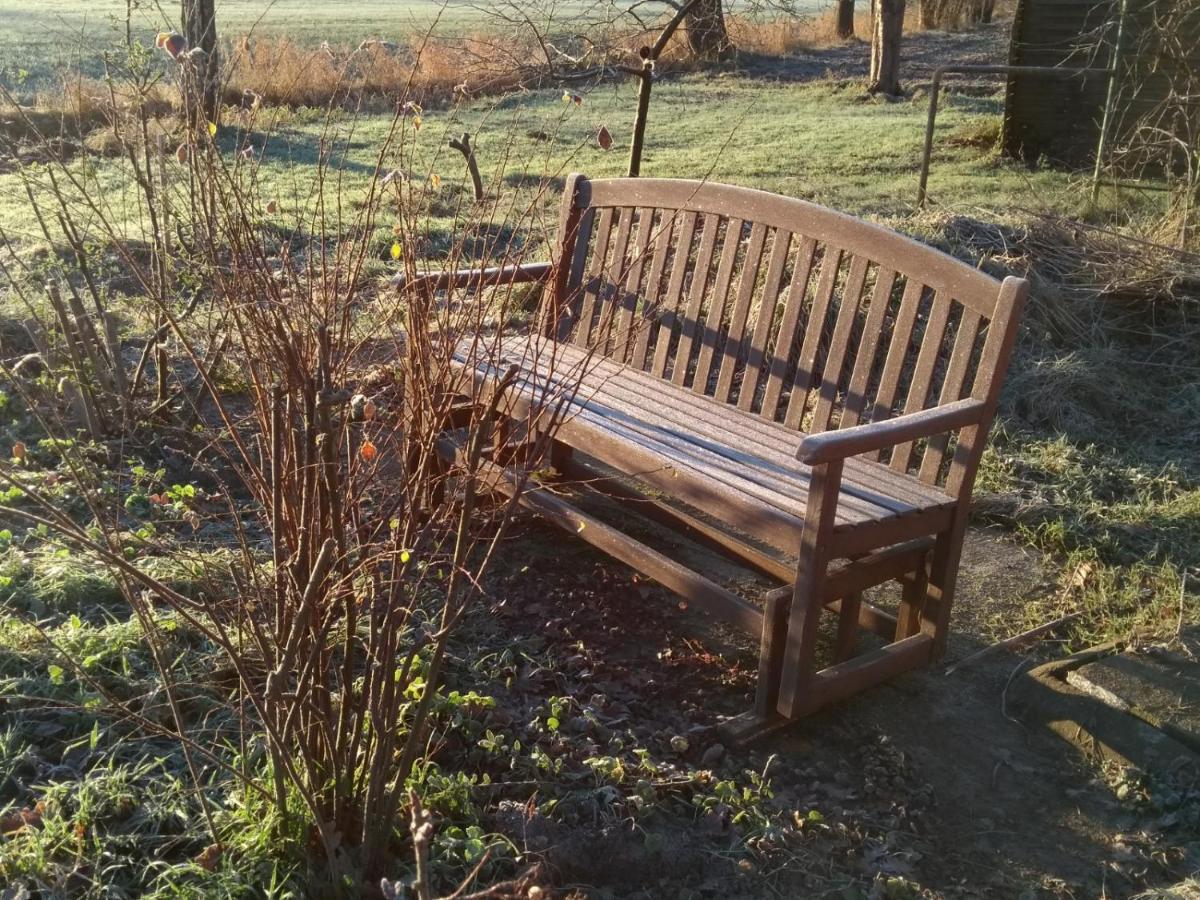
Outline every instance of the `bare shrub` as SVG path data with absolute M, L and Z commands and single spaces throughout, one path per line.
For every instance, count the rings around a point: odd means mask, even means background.
M 446 104 L 462 93 L 498 93 L 516 86 L 529 67 L 529 47 L 498 34 L 481 33 L 460 38 L 421 36 L 402 46 L 369 41 L 355 47 L 323 44 L 317 48 L 299 45 L 287 38 L 259 39 L 244 38 L 234 43 L 226 71 L 224 97 L 227 104 L 246 105 L 248 97 L 267 105 L 323 107 L 333 104 L 355 105 L 374 100 L 393 101 L 400 97 L 424 104 Z
M 106 185 L 46 144 L 45 170 L 28 174 L 30 209 L 53 244 L 70 250 L 55 266 L 71 290 L 88 290 L 100 259 L 112 259 L 135 285 L 153 331 L 139 352 L 159 388 L 110 398 L 105 378 L 86 385 L 108 407 L 127 409 L 123 426 L 80 443 L 76 418 L 9 358 L 1 370 L 62 452 L 62 466 L 82 509 L 65 510 L 23 449 L 0 467 L 5 519 L 110 573 L 143 633 L 159 673 L 163 707 L 149 716 L 144 700 L 117 697 L 80 661 L 61 649 L 61 667 L 89 689 L 131 736 L 166 735 L 181 746 L 216 848 L 231 837 L 207 794 L 214 782 L 232 784 L 248 805 L 271 817 L 277 833 L 343 885 L 382 874 L 395 855 L 409 796 L 448 703 L 438 690 L 448 642 L 470 606 L 521 493 L 499 505 L 488 500 L 479 465 L 485 447 L 498 433 L 525 435 L 523 453 L 509 463 L 525 480 L 547 452 L 561 402 L 573 389 L 572 373 L 559 373 L 525 420 L 510 422 L 501 391 L 487 393 L 455 375 L 456 353 L 499 360 L 501 340 L 526 317 L 520 296 L 501 288 L 483 300 L 423 291 L 383 294 L 367 271 L 379 255 L 378 226 L 392 226 L 392 264 L 414 275 L 432 193 L 428 181 L 387 175 L 416 168 L 421 134 L 411 116 L 394 115 L 361 204 L 348 204 L 333 152 L 322 152 L 297 195 L 283 200 L 263 194 L 255 157 L 222 149 L 206 123 L 185 132 L 172 178 L 162 181 L 146 133 L 150 110 L 141 107 L 122 145 L 134 213 L 105 195 Z M 518 206 L 494 184 L 484 203 L 461 202 L 445 267 L 455 268 L 482 255 L 512 265 L 522 253 L 490 234 L 536 230 L 556 173 L 548 173 L 542 192 Z M 187 677 L 173 666 L 181 633 L 208 646 L 223 663 L 209 678 Z M 127 467 L 126 458 L 169 445 L 184 484 L 154 483 Z M 6 265 L 28 292 L 45 273 L 25 261 L 19 240 L 4 240 Z M 186 591 L 157 576 L 154 559 L 187 559 L 193 577 Z M 330 112 L 323 142 L 336 142 L 340 113 Z M 135 350 L 128 341 L 108 351 L 119 361 Z M 448 440 L 459 448 L 455 465 L 443 462 Z M 80 363 L 70 377 L 82 383 L 91 367 Z M 66 363 L 51 358 L 49 378 Z M 66 315 L 62 331 L 81 322 Z
M 1194 35 L 1200 34 L 1200 6 L 1183 0 L 1166 0 L 1148 5 L 1142 13 L 1131 17 L 1126 30 L 1132 33 L 1131 45 L 1122 49 L 1111 107 L 1113 120 L 1108 124 L 1109 134 L 1120 137 L 1112 147 L 1108 158 L 1100 161 L 1115 177 L 1158 177 L 1165 180 L 1170 200 L 1166 211 L 1150 237 L 1181 247 L 1200 246 L 1196 236 L 1200 233 L 1200 74 L 1195 65 Z
M 768 55 L 781 56 L 826 45 L 827 40 L 823 18 L 812 18 L 804 16 L 786 17 L 764 21 L 758 18 L 729 14 L 726 19 L 731 39 L 738 49 Z

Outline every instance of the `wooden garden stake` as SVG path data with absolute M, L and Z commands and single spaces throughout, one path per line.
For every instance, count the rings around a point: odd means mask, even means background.
M 471 145 L 469 133 L 464 132 L 461 137 L 450 139 L 449 146 L 459 152 L 464 156 L 469 173 L 472 180 L 475 201 L 480 201 L 484 199 L 484 191 L 482 181 L 473 147 Z

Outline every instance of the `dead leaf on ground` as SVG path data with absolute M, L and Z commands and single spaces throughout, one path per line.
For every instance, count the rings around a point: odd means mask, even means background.
M 19 831 L 27 827 L 32 828 L 40 826 L 45 812 L 45 801 L 39 801 L 35 806 L 11 811 L 0 815 L 0 833 L 9 834 Z
M 212 872 L 216 870 L 223 853 L 223 847 L 219 844 L 211 844 L 194 859 L 194 863 L 205 871 Z

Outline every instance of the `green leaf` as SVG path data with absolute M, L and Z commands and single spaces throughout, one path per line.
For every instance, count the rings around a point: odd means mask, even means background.
M 51 681 L 55 685 L 63 684 L 65 673 L 62 667 L 55 664 L 52 664 L 47 667 L 47 671 Z
M 557 731 L 560 725 L 559 720 L 555 717 L 552 716 L 547 719 L 546 723 L 548 728 L 552 731 Z

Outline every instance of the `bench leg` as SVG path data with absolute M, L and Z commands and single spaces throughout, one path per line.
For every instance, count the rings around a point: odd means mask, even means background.
M 955 590 L 961 553 L 966 527 L 966 516 L 959 514 L 950 529 L 938 535 L 930 558 L 928 582 L 925 601 L 921 616 L 921 632 L 933 638 L 933 655 L 935 659 L 944 655 L 949 631 L 951 608 Z
M 722 739 L 728 746 L 739 747 L 748 745 L 788 723 L 777 711 L 779 690 L 788 624 L 788 614 L 791 599 L 785 592 L 771 591 L 765 601 L 760 648 L 758 672 L 754 708 L 722 723 L 718 729 Z
M 798 569 L 788 620 L 788 626 L 777 707 L 778 713 L 788 719 L 796 718 L 804 708 L 814 672 L 814 654 L 820 616 L 824 606 L 825 579 L 842 471 L 841 460 L 812 467 L 809 496 L 801 540 Z
M 821 571 L 805 573 L 797 581 L 793 595 L 787 629 L 786 641 L 782 664 L 777 712 L 787 719 L 797 718 L 806 699 L 805 695 L 814 674 L 814 658 L 819 621 L 823 607 L 821 600 L 824 566 L 820 566 Z
M 917 570 L 903 579 L 901 600 L 897 618 L 894 640 L 898 641 L 916 634 L 922 630 L 922 617 L 925 609 L 928 589 L 928 577 L 926 564 L 924 560 Z
M 862 596 L 858 592 L 842 598 L 839 612 L 838 625 L 834 651 L 834 663 L 840 663 L 854 657 L 858 642 L 860 613 L 862 605 Z
M 767 597 L 764 613 L 754 711 L 756 715 L 764 719 L 773 717 L 776 712 L 787 630 L 787 616 L 791 598 L 773 592 Z

